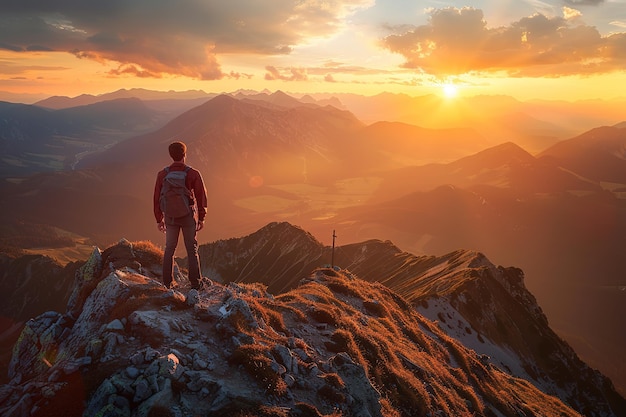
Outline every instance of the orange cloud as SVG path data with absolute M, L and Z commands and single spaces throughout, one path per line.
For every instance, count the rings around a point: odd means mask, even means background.
M 272 80 L 295 81 L 304 81 L 308 79 L 307 73 L 305 69 L 292 67 L 286 69 L 288 75 L 282 74 L 277 68 L 273 66 L 267 66 L 266 69 L 265 80 L 272 81 Z
M 482 11 L 474 8 L 447 8 L 432 11 L 428 24 L 416 27 L 402 33 L 389 36 L 381 40 L 384 47 L 405 57 L 404 67 L 439 75 L 449 75 L 476 72 L 492 72 L 503 71 L 513 76 L 557 76 L 579 74 L 604 73 L 623 69 L 626 63 L 626 32 L 602 37 L 595 27 L 575 23 L 579 15 L 568 9 L 570 19 L 559 17 L 549 17 L 539 14 L 523 18 L 506 27 L 488 28 Z
M 115 76 L 126 75 L 130 74 L 139 78 L 160 78 L 160 74 L 147 71 L 139 69 L 134 65 L 121 65 L 116 69 L 109 71 L 109 75 Z

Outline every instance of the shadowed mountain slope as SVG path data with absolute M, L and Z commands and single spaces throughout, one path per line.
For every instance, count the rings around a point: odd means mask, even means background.
M 383 180 L 379 188 L 372 198 L 372 202 L 391 200 L 418 191 L 429 191 L 441 185 L 451 184 L 456 187 L 467 188 L 478 186 L 491 186 L 508 190 L 517 197 L 527 198 L 537 194 L 552 193 L 561 193 L 569 191 L 601 191 L 601 186 L 591 180 L 564 169 L 552 160 L 545 158 L 537 159 L 514 143 L 508 142 L 481 151 L 446 164 L 431 164 L 419 166 L 412 166 L 381 173 Z
M 332 155 L 352 143 L 344 144 L 340 139 L 349 132 L 362 126 L 350 113 L 332 108 L 306 107 L 270 109 L 222 95 L 181 115 L 156 132 L 128 141 L 84 161 L 81 167 L 90 168 L 112 166 L 122 166 L 134 160 L 141 153 L 144 161 L 153 165 L 165 159 L 162 155 L 170 142 L 177 139 L 185 141 L 190 149 L 189 159 L 194 161 L 198 168 L 209 176 L 228 177 L 233 168 L 247 179 L 253 175 L 261 175 L 279 168 L 274 166 L 283 155 L 299 156 L 320 163 L 331 159 Z M 302 162 L 299 163 L 292 175 L 302 175 Z M 315 171 L 315 164 L 311 164 L 311 170 Z
M 624 184 L 626 176 L 626 128 L 612 127 L 600 127 L 587 132 L 574 138 L 560 142 L 540 153 L 538 157 L 552 158 L 561 166 L 595 181 L 600 181 Z
M 74 274 L 79 267 L 79 263 L 71 263 L 63 266 L 50 258 L 39 255 L 27 255 L 19 257 L 10 257 L 0 253 L 0 374 L 0 383 L 5 382 L 13 344 L 17 341 L 19 335 L 26 322 L 30 319 L 48 310 L 63 310 L 71 293 Z
M 138 98 L 126 98 L 58 110 L 51 110 L 35 106 L 6 103 L 0 103 L 0 148 L 2 155 L 0 162 L 0 176 L 22 176 L 38 172 L 55 171 L 71 168 L 81 155 L 99 150 L 114 143 L 157 127 L 164 121 L 156 111 L 148 109 Z

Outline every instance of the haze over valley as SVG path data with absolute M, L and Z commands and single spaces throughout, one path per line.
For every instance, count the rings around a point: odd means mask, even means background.
M 426 127 L 391 119 L 365 123 L 336 97 L 292 96 L 282 92 L 209 95 L 198 105 L 198 97 L 149 100 L 147 91 L 134 91 L 136 98 L 124 97 L 60 110 L 4 103 L 15 114 L 31 117 L 28 127 L 43 130 L 66 114 L 91 114 L 64 148 L 56 135 L 43 136 L 18 126 L 3 135 L 3 146 L 14 154 L 3 160 L 2 206 L 3 242 L 5 249 L 50 254 L 63 261 L 84 258 L 93 244 L 104 247 L 122 238 L 163 243 L 150 213 L 155 173 L 169 163 L 165 149 L 172 140 L 184 140 L 189 146 L 188 163 L 203 172 L 209 196 L 207 229 L 199 235 L 200 243 L 242 236 L 275 221 L 287 221 L 303 228 L 328 245 L 334 230 L 341 245 L 376 239 L 387 240 L 415 255 L 441 255 L 463 248 L 482 252 L 499 264 L 523 269 L 528 287 L 548 316 L 551 325 L 584 359 L 613 378 L 618 387 L 622 387 L 624 334 L 624 292 L 626 268 L 624 253 L 626 165 L 623 153 L 626 135 L 614 106 L 604 119 L 589 118 L 599 125 L 574 134 L 561 124 L 534 118 L 534 124 L 507 124 L 511 119 L 529 120 L 531 112 L 540 112 L 531 105 L 502 97 L 480 97 L 457 104 L 463 108 L 476 108 L 477 102 L 502 111 L 492 112 L 494 129 L 472 115 L 465 115 L 465 127 Z M 145 114 L 156 127 L 131 138 L 108 112 L 123 103 L 135 107 L 125 107 L 126 114 Z M 407 96 L 363 97 L 357 108 L 389 109 L 395 99 L 399 106 Z M 34 161 L 29 149 L 39 146 L 57 153 L 37 156 L 62 161 L 58 165 L 14 164 L 14 160 Z M 433 97 L 411 98 L 421 106 L 420 120 L 432 120 L 427 109 L 438 111 Z M 92 132 L 99 132 L 87 152 L 74 146 Z M 581 102 L 571 112 L 595 114 Z M 34 111 L 44 112 L 46 118 L 31 116 Z M 439 106 L 453 105 L 438 98 Z M 77 98 L 64 101 L 69 107 Z M 107 135 L 101 130 L 108 122 Z M 542 112 L 550 105 L 541 103 Z

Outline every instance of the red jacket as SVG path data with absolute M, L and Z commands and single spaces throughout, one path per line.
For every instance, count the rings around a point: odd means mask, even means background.
M 188 171 L 186 178 L 186 185 L 192 194 L 194 198 L 198 214 L 198 221 L 203 221 L 206 215 L 207 203 L 207 195 L 203 180 L 200 172 L 193 168 Z M 158 172 L 154 191 L 153 203 L 154 215 L 157 223 L 161 222 L 164 216 L 160 207 L 160 194 L 164 179 L 166 175 L 165 169 Z M 173 162 L 169 167 L 171 171 L 183 171 L 187 165 L 181 162 Z

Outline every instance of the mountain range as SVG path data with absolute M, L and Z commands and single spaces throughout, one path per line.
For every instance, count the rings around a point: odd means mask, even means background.
M 136 98 L 125 98 L 64 109 L 52 110 L 37 106 L 0 102 L 0 149 L 2 153 L 2 164 L 0 164 L 0 177 L 24 176 L 38 172 L 69 170 L 81 156 L 96 151 L 120 141 L 157 127 L 163 122 L 163 117 L 158 112 L 148 109 L 142 101 Z
M 433 95 L 417 96 L 386 93 L 370 96 L 351 94 L 336 94 L 288 95 L 279 91 L 272 93 L 268 91 L 259 92 L 241 90 L 231 95 L 239 100 L 253 100 L 259 103 L 272 103 L 281 107 L 309 105 L 323 106 L 328 105 L 344 110 L 349 110 L 368 125 L 381 121 L 396 122 L 433 129 L 472 128 L 494 143 L 499 143 L 505 140 L 513 141 L 534 154 L 559 141 L 599 126 L 614 125 L 623 121 L 624 115 L 621 110 L 626 106 L 625 99 L 599 100 L 588 100 L 572 102 L 553 100 L 520 101 L 508 96 L 479 96 L 461 97 L 451 100 Z M 83 95 L 71 98 L 57 96 L 38 101 L 35 106 L 56 109 L 73 107 L 122 98 L 139 98 L 150 108 L 166 113 L 172 118 L 181 113 L 214 98 L 217 94 L 194 90 L 178 92 L 153 91 L 142 89 L 122 89 L 114 92 L 98 95 Z
M 624 121 L 624 113 L 622 109 L 626 107 L 626 100 L 622 98 L 607 100 L 587 100 L 574 102 L 541 100 L 520 101 L 510 96 L 483 96 L 461 97 L 451 100 L 433 95 L 419 96 L 415 97 L 401 94 L 382 93 L 377 95 L 365 97 L 351 94 L 340 94 L 334 95 L 361 120 L 369 124 L 381 121 L 399 122 L 435 129 L 464 128 L 471 127 L 493 143 L 513 141 L 531 153 L 535 154 L 560 141 L 600 126 L 613 126 Z
M 391 119 L 366 124 L 362 115 L 386 102 L 385 114 L 392 114 L 399 102 L 430 103 L 430 111 L 445 104 L 432 96 L 414 100 L 389 96 L 365 98 L 358 107 L 355 97 L 315 98 L 299 100 L 280 92 L 213 96 L 183 112 L 159 128 L 122 141 L 100 152 L 81 156 L 74 169 L 10 179 L 1 183 L 0 222 L 5 244 L 42 225 L 51 225 L 64 236 L 70 232 L 103 246 L 120 239 L 162 241 L 151 216 L 151 200 L 156 172 L 169 163 L 166 148 L 169 141 L 181 139 L 189 145 L 188 162 L 203 173 L 210 196 L 207 227 L 199 236 L 203 243 L 248 234 L 274 221 L 288 221 L 305 229 L 327 244 L 334 230 L 343 246 L 372 239 L 389 240 L 404 251 L 420 256 L 437 256 L 465 249 L 484 253 L 500 265 L 516 265 L 525 272 L 526 284 L 545 312 L 553 329 L 570 343 L 587 363 L 611 377 L 622 394 L 625 386 L 626 364 L 621 353 L 626 345 L 624 329 L 624 241 L 623 166 L 622 151 L 626 134 L 615 109 L 607 110 L 603 120 L 595 110 L 571 126 L 530 136 L 520 130 L 512 137 L 491 135 L 482 122 L 472 126 L 419 126 Z M 506 98 L 477 98 L 473 112 L 485 122 L 492 111 L 496 128 L 518 129 L 501 121 L 516 114 L 522 119 L 534 118 L 547 126 L 533 106 Z M 613 124 L 562 137 L 579 124 L 613 120 Z M 563 126 L 567 114 L 578 116 L 582 109 L 563 106 L 553 126 Z M 556 103 L 535 103 L 548 115 L 556 115 Z M 175 99 L 179 110 L 204 96 Z M 429 119 L 425 103 L 410 110 L 422 109 L 420 122 Z M 536 152 L 528 151 L 524 145 L 532 142 Z M 165 106 L 166 96 L 161 94 L 157 100 Z
M 549 327 L 547 319 L 525 285 L 521 269 L 496 266 L 481 253 L 461 250 L 441 256 L 414 256 L 386 242 L 375 240 L 333 248 L 321 244 L 309 233 L 285 222 L 269 224 L 251 235 L 202 245 L 203 273 L 211 277 L 200 291 L 191 290 L 184 275 L 176 275 L 174 289 L 168 291 L 159 281 L 162 252 L 150 243 L 122 240 L 103 251 L 97 248 L 77 269 L 63 310 L 46 312 L 26 322 L 9 364 L 9 382 L 0 387 L 0 412 L 13 416 L 149 415 L 276 416 L 365 415 L 374 416 L 455 415 L 506 416 L 530 415 L 557 416 L 626 416 L 626 400 L 617 393 L 609 379 L 588 367 Z M 43 291 L 39 285 L 31 293 Z M 323 264 L 330 259 L 338 264 Z

